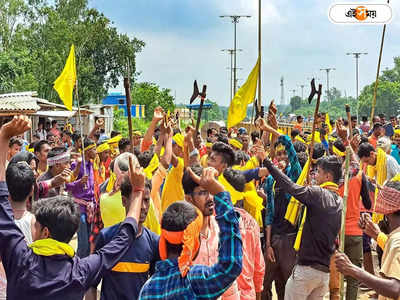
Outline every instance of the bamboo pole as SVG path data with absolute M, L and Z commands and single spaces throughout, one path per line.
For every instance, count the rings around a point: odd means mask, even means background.
M 351 153 L 351 149 L 349 145 L 346 148 L 345 169 L 344 188 L 343 207 L 341 220 L 340 243 L 339 247 L 339 251 L 343 253 L 345 248 L 345 224 L 347 208 L 347 203 L 349 191 L 349 184 L 350 170 L 349 166 Z M 341 273 L 340 276 L 340 285 L 339 289 L 340 293 L 340 299 L 342 300 L 345 298 L 344 283 L 344 277 Z
M 261 69 L 262 61 L 261 63 L 262 51 L 262 43 L 261 32 L 262 28 L 261 23 L 261 0 L 259 0 L 258 22 L 258 51 L 259 65 L 258 84 L 258 103 L 257 101 L 258 107 L 258 111 L 261 112 L 262 101 L 261 92 Z

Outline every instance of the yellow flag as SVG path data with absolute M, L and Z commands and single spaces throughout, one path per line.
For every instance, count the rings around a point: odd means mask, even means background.
M 231 101 L 228 112 L 227 124 L 228 128 L 230 128 L 236 125 L 242 121 L 246 117 L 247 111 L 247 106 L 254 102 L 257 86 L 259 71 L 259 65 L 260 59 L 259 57 L 255 66 L 246 81 L 242 86 L 236 93 L 234 97 Z
M 63 102 L 67 109 L 71 111 L 72 110 L 73 96 L 73 90 L 76 83 L 77 78 L 76 73 L 76 65 L 75 60 L 74 45 L 72 45 L 64 68 L 61 74 L 54 83 L 54 88 L 57 92 L 60 98 Z
M 330 122 L 330 118 L 328 113 L 326 113 L 326 115 L 325 122 L 328 128 L 328 134 L 331 134 L 333 130 L 331 125 Z

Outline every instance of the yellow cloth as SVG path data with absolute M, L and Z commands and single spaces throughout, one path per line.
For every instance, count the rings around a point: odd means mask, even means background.
M 122 199 L 121 192 L 119 191 L 111 195 L 109 193 L 105 193 L 100 196 L 100 210 L 102 219 L 104 224 L 104 228 L 112 226 L 121 222 L 125 219 L 126 213 L 125 209 L 122 204 Z
M 75 57 L 74 46 L 72 43 L 70 50 L 70 52 L 63 70 L 59 77 L 55 80 L 54 84 L 54 88 L 57 92 L 60 98 L 68 110 L 72 111 L 73 99 L 73 92 L 77 79 Z
M 84 151 L 87 151 L 92 149 L 96 147 L 96 144 L 92 144 L 84 148 Z
M 249 190 L 244 192 L 244 208 L 257 222 L 261 229 L 262 225 L 263 227 L 262 211 L 264 208 L 263 204 L 263 200 L 262 198 L 258 196 L 257 192 L 253 183 L 250 183 L 253 185 L 254 189 Z
M 207 148 L 212 148 L 213 144 L 210 142 L 208 142 L 205 144 Z
M 208 158 L 208 154 L 206 154 L 202 156 L 200 160 L 200 163 L 203 168 L 206 168 L 208 165 L 208 161 L 207 163 Z
M 118 144 L 118 142 L 122 139 L 122 135 L 118 135 L 108 140 L 107 143 L 110 145 L 114 144 Z
M 306 218 L 307 212 L 307 207 L 305 207 L 304 210 L 304 212 L 299 229 L 297 233 L 296 238 L 294 245 L 294 249 L 297 251 L 300 249 L 302 234 Z M 319 186 L 322 188 L 326 187 L 331 186 L 338 188 L 338 185 L 332 182 L 326 182 L 324 183 L 323 183 Z
M 36 255 L 46 256 L 61 255 L 66 255 L 70 257 L 74 257 L 75 253 L 72 247 L 68 244 L 49 238 L 45 239 L 37 240 L 31 244 L 29 246 Z
M 101 153 L 105 151 L 110 150 L 110 147 L 108 143 L 107 142 L 102 144 L 98 146 L 97 145 L 96 151 L 97 153 Z
M 145 221 L 143 224 L 144 226 L 156 234 L 159 235 L 161 234 L 161 229 L 160 222 L 157 216 L 157 212 L 156 211 L 155 206 L 152 199 L 150 199 L 150 204 L 147 216 Z
M 376 165 L 374 166 L 368 165 L 367 170 L 367 176 L 371 178 L 375 178 L 377 183 L 378 184 L 382 186 L 385 182 L 387 178 L 387 157 L 385 152 L 381 148 L 377 148 L 376 153 Z M 372 218 L 374 223 L 379 223 L 379 221 L 383 220 L 383 215 L 374 213 Z M 376 206 L 376 201 L 378 194 L 378 188 L 376 188 L 375 191 L 375 204 Z M 375 211 L 375 206 L 374 209 Z
M 332 127 L 330 123 L 330 118 L 328 113 L 326 113 L 325 124 L 327 125 L 328 129 L 328 135 L 331 134 L 332 130 Z
M 152 178 L 153 174 L 154 171 L 158 168 L 159 164 L 159 160 L 157 155 L 155 153 L 149 164 L 144 170 L 144 172 L 147 178 L 150 179 Z
M 172 167 L 168 174 L 167 174 L 164 186 L 162 193 L 161 202 L 161 215 L 167 209 L 169 205 L 175 202 L 184 200 L 184 193 L 182 183 L 183 174 L 184 170 L 184 162 L 182 158 L 178 158 L 178 163 L 176 167 Z
M 109 180 L 106 187 L 106 192 L 109 193 L 111 192 L 114 187 L 114 185 L 116 181 L 116 174 L 114 172 L 110 171 L 110 175 Z
M 388 238 L 388 236 L 382 232 L 380 232 L 377 238 L 377 243 L 379 247 L 380 247 L 383 251 Z
M 184 145 L 184 136 L 180 133 L 178 133 L 173 136 L 173 140 L 177 145 L 183 149 Z
M 258 58 L 257 62 L 246 81 L 236 93 L 231 101 L 228 111 L 227 123 L 227 127 L 230 128 L 238 124 L 246 117 L 247 113 L 247 106 L 254 102 L 259 74 L 260 64 L 260 58 Z
M 234 206 L 237 202 L 238 201 L 244 199 L 244 195 L 243 193 L 236 190 L 226 179 L 223 175 L 224 174 L 221 174 L 218 179 L 218 180 L 224 187 L 226 191 L 228 191 L 231 197 L 231 200 Z
M 298 134 L 295 138 L 296 141 L 299 141 L 305 144 L 306 144 L 306 143 L 303 138 L 301 138 Z
M 294 226 L 297 222 L 299 214 L 299 210 L 301 206 L 301 204 L 298 200 L 293 197 L 291 197 L 291 198 L 286 211 L 285 218 L 288 221 Z M 303 186 L 306 182 L 307 172 L 308 166 L 310 162 L 310 159 L 308 159 L 296 183 Z
M 235 139 L 230 139 L 229 142 L 229 144 L 236 148 L 240 150 L 243 148 L 243 144 L 239 141 Z
M 336 148 L 333 144 L 332 149 L 335 155 L 339 156 L 340 157 L 344 157 L 346 154 L 347 153 L 340 151 L 337 147 Z

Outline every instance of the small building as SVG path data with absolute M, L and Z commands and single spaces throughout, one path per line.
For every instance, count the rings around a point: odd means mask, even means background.
M 124 111 L 124 116 L 126 117 L 128 116 L 126 100 L 126 96 L 124 94 L 120 93 L 109 93 L 108 96 L 103 99 L 102 104 L 104 105 L 116 107 L 116 109 L 123 109 Z M 131 116 L 135 118 L 144 118 L 145 116 L 145 105 L 136 104 L 132 104 L 131 107 Z

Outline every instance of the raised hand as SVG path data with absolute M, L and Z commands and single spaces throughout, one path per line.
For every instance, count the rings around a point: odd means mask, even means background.
M 341 121 L 337 121 L 336 124 L 336 130 L 338 135 L 343 141 L 347 140 L 348 135 L 347 128 L 343 125 Z
M 190 175 L 194 182 L 206 189 L 211 193 L 209 194 L 215 195 L 225 190 L 223 186 L 219 182 L 217 177 L 218 175 L 218 171 L 213 168 L 209 167 L 203 169 L 203 172 L 201 177 L 197 175 L 189 168 L 187 169 Z
M 163 119 L 164 115 L 164 111 L 162 107 L 159 106 L 155 108 L 153 115 L 153 121 L 158 122 Z
M 381 231 L 378 225 L 373 222 L 371 216 L 368 214 L 362 214 L 360 218 L 359 225 L 363 232 L 375 240 L 377 240 L 377 238 L 379 234 Z
M 31 128 L 31 121 L 28 116 L 18 115 L 13 117 L 13 119 L 9 122 L 3 125 L 0 130 L 0 133 L 4 138 L 9 139 L 14 136 L 20 135 L 22 134 Z

